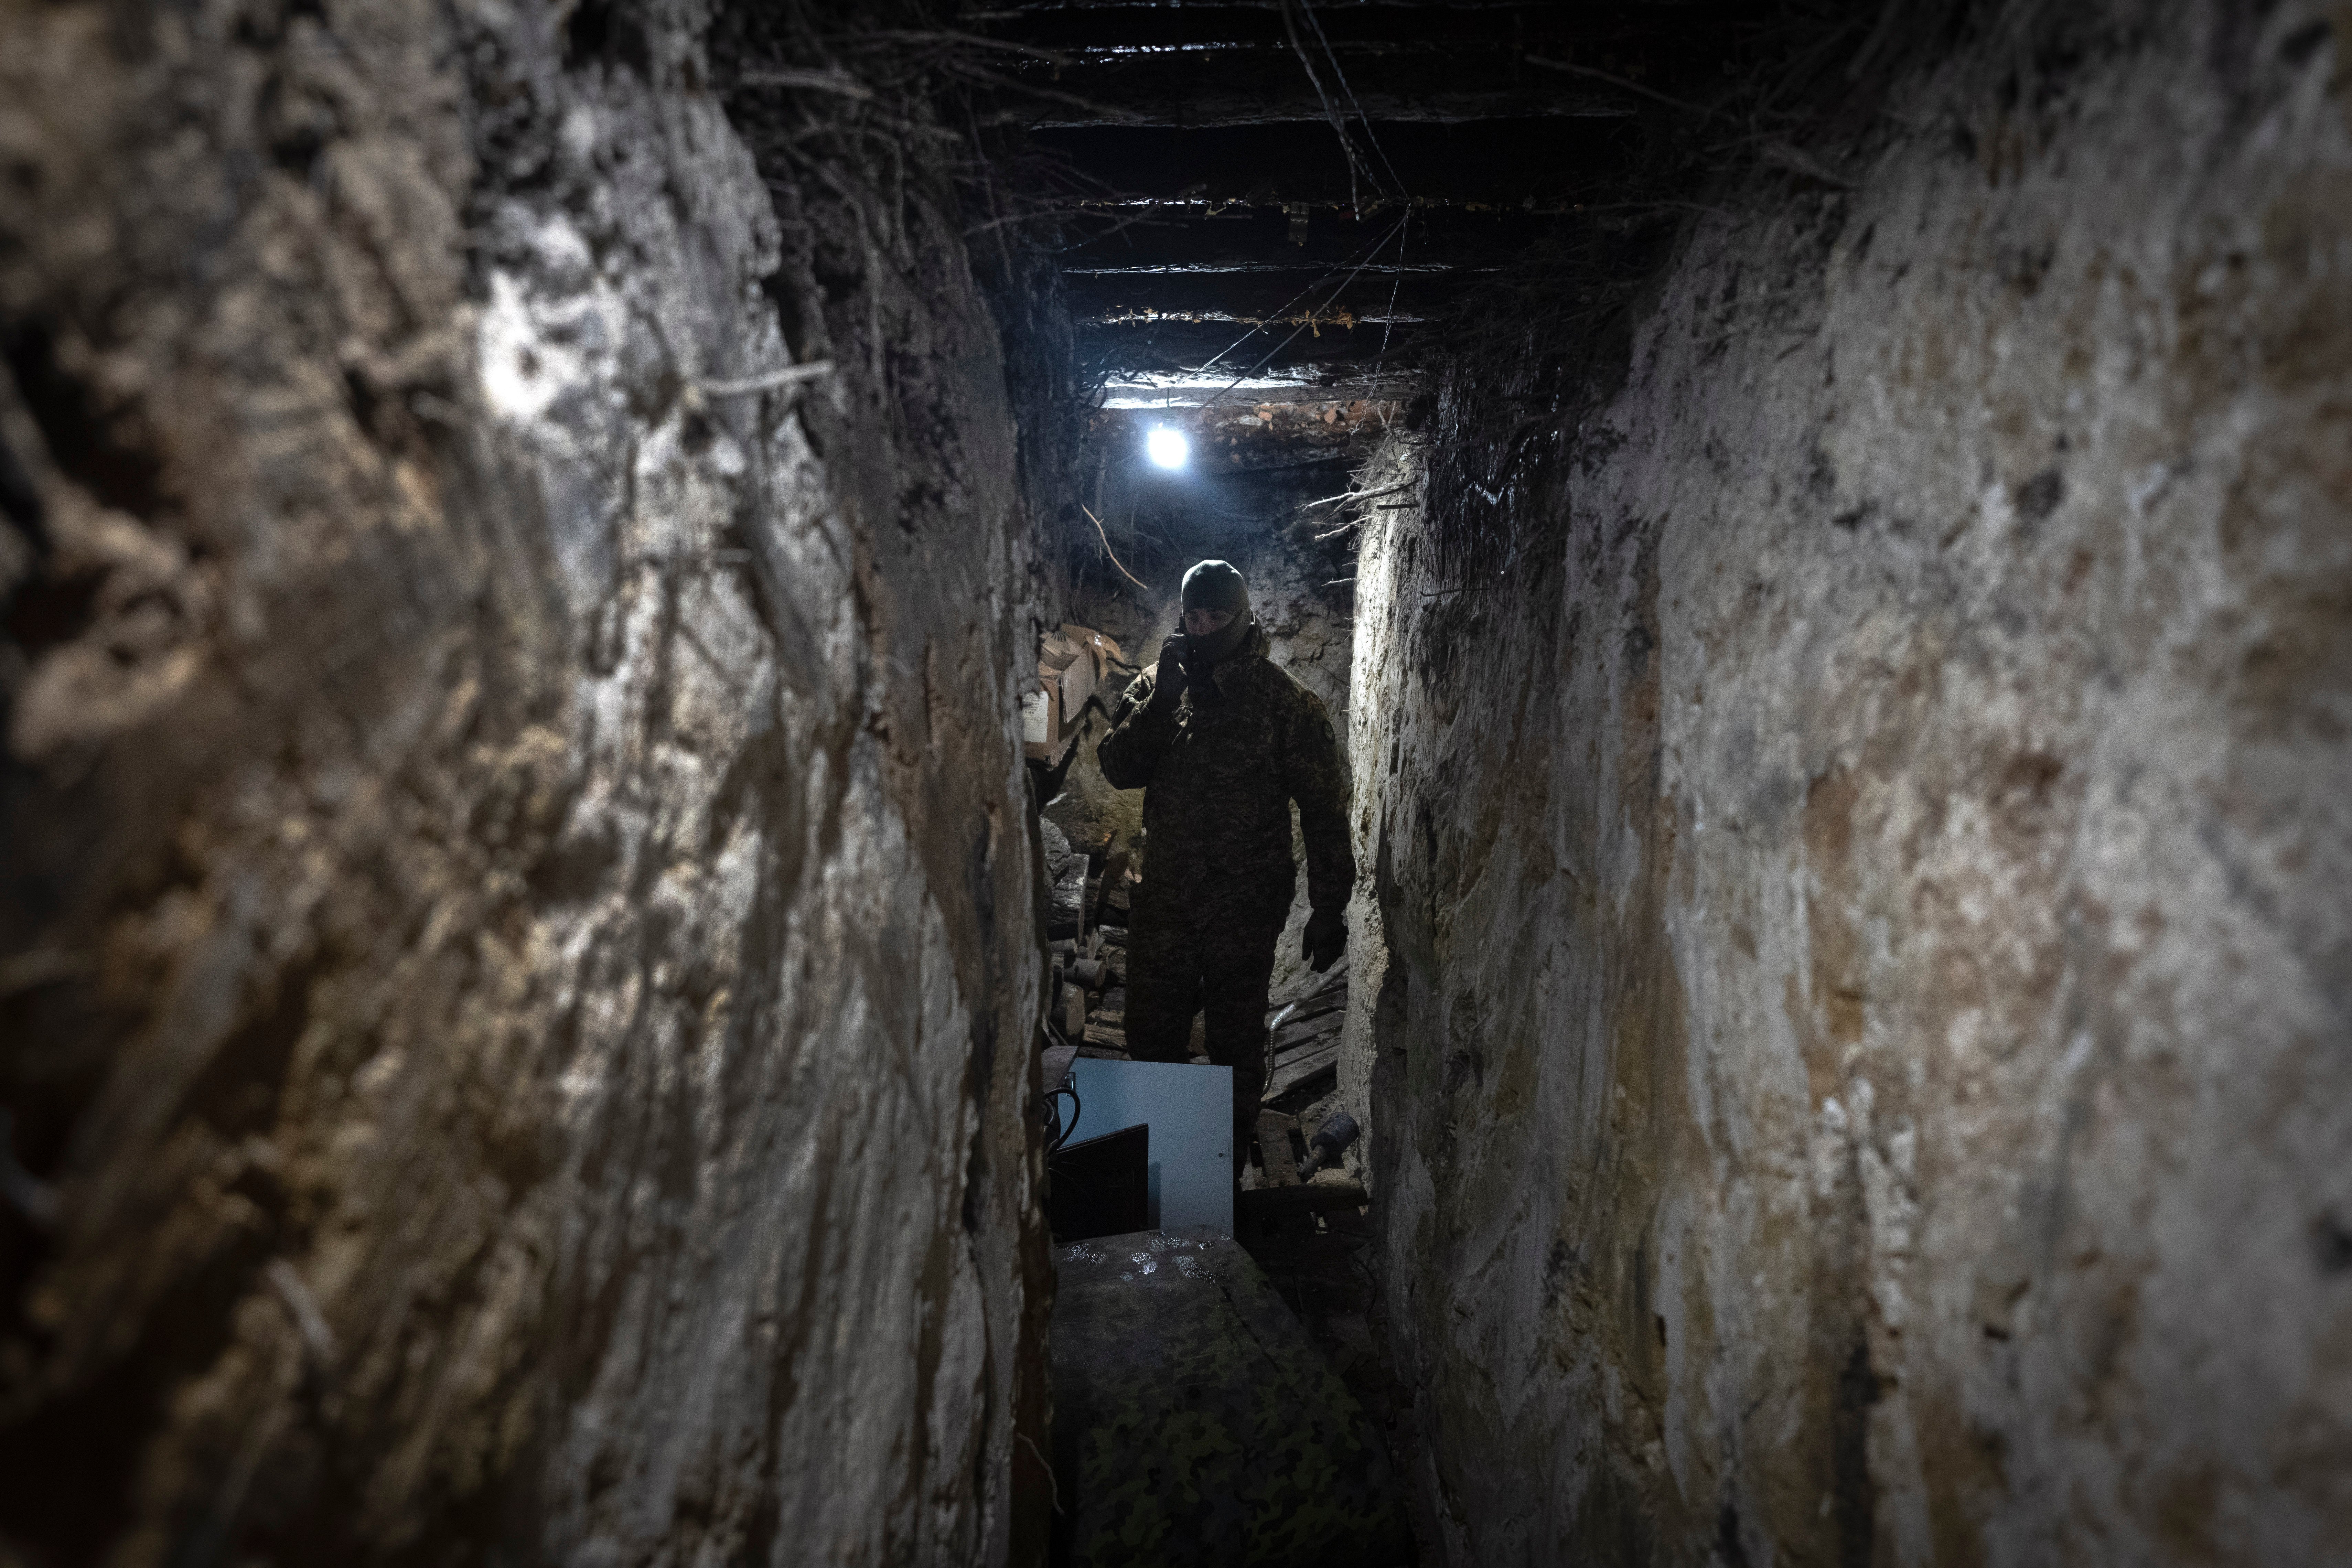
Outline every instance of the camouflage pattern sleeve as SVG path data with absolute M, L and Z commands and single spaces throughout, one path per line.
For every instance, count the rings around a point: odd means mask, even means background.
M 1156 671 L 1147 668 L 1129 687 L 1113 719 L 1112 730 L 1098 745 L 1097 756 L 1103 775 L 1117 789 L 1139 789 L 1149 785 L 1177 723 L 1172 709 L 1155 708 L 1151 700 L 1155 689 Z
M 1336 914 L 1345 910 L 1356 875 L 1346 822 L 1350 778 L 1325 707 L 1319 698 L 1301 688 L 1288 730 L 1282 764 L 1286 789 L 1297 805 L 1307 864 L 1309 902 L 1315 910 Z

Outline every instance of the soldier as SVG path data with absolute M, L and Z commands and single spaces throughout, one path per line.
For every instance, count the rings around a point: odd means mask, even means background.
M 1131 682 L 1097 751 L 1104 775 L 1116 788 L 1145 788 L 1146 868 L 1132 899 L 1127 983 L 1127 1044 L 1138 1060 L 1186 1061 L 1192 1016 L 1204 1010 L 1209 1058 L 1234 1069 L 1235 1175 L 1255 1125 L 1265 1073 L 1265 1021 L 1275 952 L 1295 890 L 1288 803 L 1296 799 L 1306 846 L 1311 916 L 1304 933 L 1304 955 L 1319 973 L 1341 957 L 1347 937 L 1343 911 L 1355 877 L 1345 822 L 1349 778 L 1322 701 L 1267 659 L 1268 638 L 1253 616 L 1244 577 L 1224 561 L 1202 561 L 1181 583 L 1182 633 L 1165 639 L 1156 666 Z

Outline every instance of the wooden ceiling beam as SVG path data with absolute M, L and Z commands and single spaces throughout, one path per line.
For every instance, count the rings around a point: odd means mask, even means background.
M 1210 0 L 1209 4 L 1184 5 L 1183 0 L 994 0 L 959 16 L 964 25 L 1020 20 L 1050 14 L 1083 14 L 1092 16 L 1120 13 L 1183 10 L 1194 16 L 1218 12 L 1280 12 L 1285 0 Z M 1377 11 L 1433 13 L 1459 12 L 1543 12 L 1554 9 L 1555 0 L 1327 0 L 1316 9 L 1328 26 L 1333 19 Z
M 1303 79 L 1281 89 L 1255 88 L 1246 82 L 1213 81 L 1196 90 L 1149 95 L 1122 91 L 1110 96 L 1091 95 L 1082 79 L 1073 98 L 1084 98 L 1090 107 L 1045 100 L 1034 109 L 1013 107 L 1002 111 L 1003 121 L 1045 130 L 1093 126 L 1238 127 L 1306 122 L 1328 125 L 1323 108 Z M 1549 88 L 1461 90 L 1360 89 L 1353 102 L 1376 124 L 1398 122 L 1457 123 L 1496 119 L 1622 118 L 1637 111 L 1625 94 L 1604 91 L 1566 93 Z
M 1676 57 L 1722 47 L 1722 23 L 1682 5 L 1616 7 L 1552 5 L 1497 5 L 1471 7 L 1440 4 L 1336 6 L 1327 4 L 1315 8 L 1320 34 L 1349 70 L 1362 53 L 1386 47 L 1535 49 L 1571 49 L 1599 64 L 1627 63 L 1667 47 Z M 1223 46 L 1287 47 L 1290 34 L 1277 5 L 1216 5 L 1095 6 L 1013 11 L 997 8 L 960 18 L 958 26 L 978 28 L 1003 43 L 1049 48 L 1083 58 L 1101 50 L 1212 49 Z
M 1365 156 L 1375 174 L 1351 170 L 1328 124 L 1297 122 L 1198 129 L 1112 127 L 1037 132 L 1034 139 L 1101 187 L 1138 199 L 1262 204 L 1394 202 L 1401 192 L 1415 198 L 1499 208 L 1557 208 L 1620 173 L 1643 144 L 1638 119 L 1551 118 L 1481 121 L 1456 124 L 1391 123 L 1378 130 L 1379 157 Z
M 1350 281 L 1306 269 L 1260 273 L 1066 276 L 1064 299 L 1075 322 L 1110 324 L 1150 317 L 1194 317 L 1246 322 L 1283 317 L 1302 320 L 1311 313 L 1325 321 L 1342 313 L 1354 319 L 1424 318 L 1441 311 L 1488 273 L 1379 275 L 1366 269 Z
M 1680 158 L 1759 35 L 1751 9 L 1726 0 L 1564 5 L 1510 0 L 1316 0 L 1312 37 L 1287 0 L 979 0 L 956 24 L 989 34 L 1002 120 L 1027 125 L 1033 154 L 1059 163 L 1058 188 L 1095 191 L 1065 223 L 1059 257 L 1078 365 L 1148 403 L 1150 389 L 1265 377 L 1317 387 L 1407 378 L 1448 336 L 1466 298 L 1547 239 L 1608 247 L 1611 233 L 1657 220 L 1633 173 Z
M 1064 67 L 1035 60 L 1006 74 L 1038 89 L 1031 102 L 1010 91 L 1001 115 L 1036 127 L 1140 125 L 1198 127 L 1267 125 L 1297 121 L 1328 124 L 1326 98 L 1342 116 L 1387 121 L 1454 122 L 1491 119 L 1622 118 L 1636 112 L 1638 97 L 1608 84 L 1583 80 L 1528 66 L 1521 49 L 1504 46 L 1382 46 L 1374 53 L 1344 48 L 1345 86 L 1324 61 L 1316 79 L 1287 45 L 1149 53 L 1087 52 Z
M 1312 331 L 1274 326 L 1255 332 L 1230 323 L 1168 321 L 1148 325 L 1126 326 L 1077 325 L 1074 344 L 1078 363 L 1121 374 L 1195 373 L 1214 360 L 1208 379 L 1272 373 L 1321 372 L 1327 374 L 1360 374 L 1382 356 L 1384 337 L 1388 361 L 1401 364 L 1411 346 L 1424 340 L 1433 329 L 1427 323 L 1360 324 L 1351 329 L 1330 323 Z
M 1362 218 L 1342 209 L 1312 208 L 1298 224 L 1279 206 L 1236 206 L 1209 217 L 1186 209 L 1153 215 L 1115 211 L 1074 221 L 1059 252 L 1065 276 L 1285 271 L 1355 264 L 1388 230 L 1400 213 L 1386 210 Z M 1494 268 L 1553 229 L 1560 219 L 1516 212 L 1473 212 L 1442 207 L 1417 209 L 1403 237 L 1406 266 L 1446 271 Z M 1392 268 L 1398 256 L 1392 242 L 1375 265 Z

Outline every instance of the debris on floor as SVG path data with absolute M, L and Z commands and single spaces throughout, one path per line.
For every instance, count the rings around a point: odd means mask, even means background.
M 1310 1176 L 1301 1177 L 1308 1152 L 1301 1135 L 1299 1118 L 1271 1110 L 1261 1111 L 1257 1124 L 1256 1183 L 1253 1184 L 1245 1176 L 1237 1202 L 1236 1220 L 1245 1233 L 1277 1216 L 1308 1215 L 1339 1210 L 1360 1212 L 1369 1205 L 1369 1195 L 1360 1181 L 1345 1170 L 1315 1170 Z
M 1229 1237 L 1201 1227 L 1099 1238 L 1056 1247 L 1057 1289 L 1050 1352 L 1055 1408 L 1054 1461 L 1059 1501 L 1054 1562 L 1077 1565 L 1150 1564 L 1161 1568 L 1265 1563 L 1290 1568 L 1389 1568 L 1414 1558 L 1385 1441 L 1339 1376 L 1252 1258 Z
M 1127 1058 L 1124 987 L 1127 960 L 1125 889 L 1129 873 L 1123 862 L 1115 873 L 1104 874 L 1102 846 L 1088 853 L 1072 846 L 1058 827 L 1049 820 L 1042 821 L 1049 874 L 1055 878 L 1048 928 L 1053 965 L 1049 994 L 1056 999 L 1052 1019 L 1064 1042 L 1084 1057 Z

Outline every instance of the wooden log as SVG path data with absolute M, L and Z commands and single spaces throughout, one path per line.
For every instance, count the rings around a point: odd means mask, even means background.
M 1217 82 L 1187 103 L 1181 89 L 1139 89 L 1120 84 L 1087 107 L 1044 98 L 1030 109 L 1014 100 L 1006 116 L 1037 130 L 1066 130 L 1095 124 L 1165 124 L 1169 127 L 1262 127 L 1297 121 L 1329 128 L 1323 108 L 1307 83 L 1300 79 L 1263 97 L 1251 97 L 1249 87 Z M 1609 91 L 1546 91 L 1543 87 L 1519 87 L 1516 89 L 1476 89 L 1414 94 L 1405 89 L 1356 95 L 1378 132 L 1392 124 L 1460 124 L 1470 120 L 1571 118 L 1578 120 L 1619 120 L 1635 111 L 1632 98 Z
M 1312 1086 L 1327 1077 L 1336 1078 L 1336 1065 L 1339 1041 L 1335 1037 L 1326 1045 L 1305 1051 L 1277 1065 L 1269 1075 L 1261 1098 L 1262 1103 L 1273 1100 L 1296 1089 Z
M 1433 338 L 1433 328 L 1404 323 L 1390 331 L 1369 322 L 1350 328 L 1333 323 L 1312 331 L 1284 328 L 1254 332 L 1245 324 L 1166 322 L 1085 326 L 1073 334 L 1080 363 L 1132 374 L 1189 374 L 1215 359 L 1216 365 L 1205 373 L 1206 379 L 1229 381 L 1243 374 L 1270 372 L 1335 376 L 1364 368 L 1381 355 L 1384 336 L 1391 363 L 1402 361 L 1408 348 Z
M 1360 169 L 1354 173 L 1329 124 L 1318 121 L 1203 128 L 1096 127 L 1037 130 L 1036 140 L 1068 160 L 1078 174 L 1126 197 L 1213 203 L 1381 203 L 1391 214 L 1401 197 L 1525 210 L 1522 204 L 1554 205 L 1587 200 L 1595 182 L 1623 174 L 1622 121 L 1584 117 L 1542 119 L 1484 120 L 1458 124 L 1392 123 L 1380 128 L 1381 175 L 1369 182 Z
M 1309 1182 L 1285 1186 L 1267 1186 L 1238 1194 L 1236 1203 L 1240 1217 L 1256 1219 L 1365 1207 L 1370 1196 L 1360 1183 L 1338 1171 L 1324 1171 Z
M 1319 1047 L 1324 1044 L 1339 1038 L 1344 1024 L 1344 1014 L 1333 1013 L 1317 1018 L 1286 1025 L 1273 1035 L 1272 1045 L 1277 1060 L 1302 1050 Z
M 1180 6 L 1168 0 L 986 0 L 959 16 L 961 25 L 987 27 L 992 36 L 1070 51 L 1124 46 L 1189 46 L 1229 42 L 1277 46 L 1287 39 L 1281 0 L 1191 0 Z M 1348 58 L 1383 40 L 1397 47 L 1421 44 L 1602 41 L 1622 38 L 1630 31 L 1625 8 L 1566 6 L 1542 0 L 1348 0 L 1315 7 L 1322 32 Z M 1651 7 L 1678 17 L 1679 7 Z
M 1062 269 L 1066 278 L 1131 273 L 1207 273 L 1306 270 L 1318 274 L 1343 262 L 1354 266 L 1367 244 L 1381 237 L 1395 213 L 1311 212 L 1304 243 L 1295 243 L 1290 215 L 1278 205 L 1243 205 L 1202 211 L 1169 210 L 1139 223 L 1132 213 L 1107 212 L 1073 220 L 1073 239 L 1063 254 Z M 1515 211 L 1475 211 L 1424 204 L 1415 208 L 1400 261 L 1392 250 L 1367 263 L 1367 276 L 1393 276 L 1401 265 L 1408 275 L 1491 272 L 1552 231 L 1559 219 Z
M 1085 891 L 1084 859 L 1072 856 L 1049 891 L 1047 916 L 1049 935 L 1076 937 L 1083 929 Z
M 1265 1184 L 1268 1186 L 1295 1186 L 1300 1184 L 1296 1166 L 1297 1157 L 1291 1149 L 1288 1133 L 1297 1126 L 1296 1119 L 1276 1112 L 1261 1111 L 1256 1120 L 1256 1130 Z
M 1342 1040 L 1339 1031 L 1334 1030 L 1323 1036 L 1309 1037 L 1286 1045 L 1273 1058 L 1273 1069 L 1278 1072 L 1307 1064 L 1330 1059 Z
M 1035 129 L 1125 125 L 1183 127 L 1263 127 L 1297 121 L 1328 127 L 1326 110 L 1294 56 L 1265 49 L 1246 58 L 1201 61 L 1137 60 L 1067 72 L 1051 87 L 1068 98 L 1040 95 L 1027 103 L 1016 90 L 1003 94 L 1003 113 Z M 1399 123 L 1446 124 L 1504 118 L 1622 119 L 1636 111 L 1633 96 L 1601 83 L 1555 84 L 1532 71 L 1521 84 L 1445 79 L 1422 93 L 1396 79 L 1355 87 L 1354 101 L 1341 110 L 1352 120 L 1359 110 L 1375 122 L 1375 133 Z M 1481 63 L 1508 72 L 1508 57 Z M 1202 73 L 1187 80 L 1187 67 Z
M 1098 1023 L 1088 1023 L 1083 1028 L 1084 1044 L 1118 1050 L 1124 1053 L 1128 1047 L 1123 1028 Z
M 1099 275 L 1065 279 L 1065 295 L 1074 323 L 1094 325 L 1130 323 L 1145 314 L 1234 321 L 1337 322 L 1340 320 L 1420 321 L 1441 316 L 1486 274 L 1377 274 L 1368 270 L 1352 279 L 1329 280 L 1314 268 L 1289 271 L 1222 274 Z
M 1347 1005 L 1349 992 L 1344 984 L 1338 987 L 1302 1003 L 1292 1016 L 1294 1021 L 1306 1021 L 1343 1012 Z
M 1198 18 L 1202 12 L 1245 11 L 1280 12 L 1285 0 L 1193 0 L 1189 7 L 1181 0 L 988 0 L 985 5 L 961 16 L 964 22 L 993 21 L 1065 12 L 1083 17 L 1091 33 L 1102 25 L 1097 19 L 1105 15 L 1182 11 L 1184 17 Z M 1545 0 L 1352 0 L 1352 5 L 1330 7 L 1332 15 L 1342 15 L 1355 8 L 1450 13 L 1483 11 L 1497 13 L 1543 9 Z M 1192 36 L 1199 36 L 1205 24 L 1193 23 Z
M 1270 1030 L 1279 1031 L 1295 1021 L 1318 1019 L 1344 1009 L 1347 994 L 1346 974 L 1344 969 L 1327 976 L 1323 984 L 1312 989 L 1303 997 L 1281 1005 L 1272 1011 L 1267 1020 Z
M 1297 381 L 1263 378 L 1237 389 L 1228 388 L 1233 377 L 1184 366 L 1179 377 L 1129 375 L 1122 370 L 1105 380 L 1106 406 L 1112 409 L 1192 410 L 1216 405 L 1203 418 L 1232 425 L 1255 410 L 1273 410 L 1286 416 L 1272 432 L 1275 439 L 1265 447 L 1251 449 L 1252 463 L 1203 475 L 1206 479 L 1241 482 L 1282 473 L 1303 479 L 1306 467 L 1327 468 L 1331 478 L 1344 481 L 1348 468 L 1361 461 L 1344 443 L 1360 425 L 1307 426 L 1328 408 L 1360 400 L 1392 405 L 1422 384 L 1415 364 L 1400 354 L 1376 363 L 1369 360 L 1338 361 L 1302 368 Z
M 1288 1005 L 1278 1009 L 1274 1016 L 1284 1026 L 1322 1018 L 1331 1014 L 1344 1011 L 1348 997 L 1348 986 L 1343 983 L 1332 989 L 1309 996 L 1304 1001 Z

